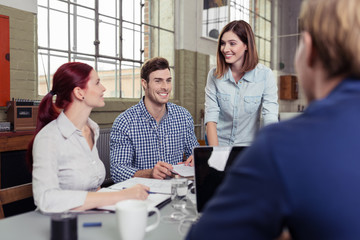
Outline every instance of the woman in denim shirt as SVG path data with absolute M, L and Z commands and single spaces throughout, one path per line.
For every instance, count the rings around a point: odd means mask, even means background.
M 271 69 L 258 62 L 258 56 L 255 44 L 254 35 L 250 25 L 243 20 L 229 22 L 223 29 L 219 37 L 217 52 L 217 67 L 210 70 L 208 76 L 205 92 L 206 96 L 205 101 L 205 121 L 208 144 L 213 146 L 222 145 L 250 145 L 256 133 L 260 126 L 260 113 L 263 120 L 263 126 L 278 121 L 277 84 Z

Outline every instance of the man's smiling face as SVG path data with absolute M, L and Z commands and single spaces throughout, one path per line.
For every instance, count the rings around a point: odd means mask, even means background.
M 142 85 L 144 89 L 145 93 L 145 98 L 151 102 L 151 104 L 159 105 L 163 105 L 167 103 L 169 101 L 170 95 L 172 88 L 172 80 L 171 75 L 169 69 L 164 69 L 162 70 L 157 70 L 151 73 L 150 73 L 148 82 L 147 83 L 145 79 L 142 79 Z

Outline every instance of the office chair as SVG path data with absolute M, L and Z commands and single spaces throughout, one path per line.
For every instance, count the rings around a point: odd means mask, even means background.
M 5 216 L 4 217 L 3 205 L 4 205 L 21 200 L 32 197 L 33 196 L 32 187 L 32 183 L 28 183 L 26 184 L 20 185 L 3 189 L 0 189 L 0 219 L 4 218 Z

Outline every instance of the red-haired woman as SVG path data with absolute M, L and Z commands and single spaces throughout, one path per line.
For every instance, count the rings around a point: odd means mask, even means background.
M 223 29 L 219 37 L 217 51 L 217 67 L 210 70 L 208 76 L 207 83 L 205 91 L 206 95 L 205 102 L 205 117 L 206 131 L 208 144 L 213 146 L 222 145 L 250 145 L 256 133 L 260 126 L 260 114 L 265 125 L 278 121 L 277 85 L 272 72 L 269 68 L 258 62 L 258 56 L 255 44 L 254 34 L 249 24 L 241 20 L 228 23 Z
M 99 133 L 99 126 L 88 117 L 94 107 L 101 107 L 105 106 L 103 95 L 105 88 L 100 82 L 97 72 L 89 65 L 78 62 L 70 62 L 62 65 L 53 76 L 53 86 L 51 91 L 42 99 L 39 108 L 36 133 L 33 140 L 29 145 L 28 154 L 28 162 L 32 163 L 33 189 L 35 205 L 43 212 L 62 212 L 70 210 L 85 210 L 108 205 L 112 205 L 119 201 L 126 199 L 147 199 L 149 187 L 139 185 L 117 192 L 97 192 L 105 177 L 105 167 L 99 158 L 96 143 Z M 55 95 L 55 103 L 52 102 Z

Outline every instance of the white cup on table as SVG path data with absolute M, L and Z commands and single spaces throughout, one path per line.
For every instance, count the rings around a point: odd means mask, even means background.
M 120 237 L 120 239 L 125 240 L 142 240 L 147 232 L 154 230 L 159 224 L 160 220 L 160 213 L 158 209 L 154 207 L 149 208 L 145 202 L 141 200 L 124 200 L 116 203 L 116 209 L 117 225 Z M 156 222 L 148 226 L 147 225 L 148 213 L 153 211 L 157 214 Z

